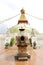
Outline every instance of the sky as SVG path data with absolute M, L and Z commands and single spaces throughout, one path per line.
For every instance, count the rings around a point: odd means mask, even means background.
M 29 14 L 37 17 L 43 19 L 43 0 L 0 0 L 0 33 L 5 33 L 7 30 L 9 28 L 17 24 L 17 23 L 19 19 L 20 15 L 10 20 L 3 22 L 3 20 L 11 17 L 15 16 L 20 13 L 20 11 L 23 7 L 25 10 L 25 12 Z M 36 29 L 40 32 L 38 33 L 43 33 L 43 20 L 40 20 L 31 16 L 27 15 L 26 14 L 27 19 L 30 24 L 31 27 Z

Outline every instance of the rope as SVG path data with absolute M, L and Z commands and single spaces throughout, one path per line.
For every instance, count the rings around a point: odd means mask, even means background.
M 18 16 L 19 15 L 21 14 L 18 14 L 14 16 L 9 18 L 3 20 L 3 22 L 2 20 L 0 24 L 4 22 L 12 19 Z
M 27 13 L 26 14 L 39 20 L 43 20 L 42 18 L 37 17 Z

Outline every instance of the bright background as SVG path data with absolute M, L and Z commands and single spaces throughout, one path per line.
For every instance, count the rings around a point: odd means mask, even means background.
M 0 27 L 0 33 L 4 33 L 8 30 L 7 29 L 17 24 L 19 17 L 19 16 L 16 17 L 8 21 L 2 22 L 3 20 L 16 15 L 19 14 L 21 9 L 24 8 L 27 14 L 28 13 L 29 14 L 40 18 L 43 19 L 43 0 L 0 0 L 0 24 L 1 22 Z M 39 20 L 28 15 L 26 15 L 31 27 L 36 29 L 41 33 L 43 33 L 43 20 Z

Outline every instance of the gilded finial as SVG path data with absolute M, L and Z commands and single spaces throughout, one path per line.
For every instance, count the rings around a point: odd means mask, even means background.
M 23 9 L 21 9 L 21 14 L 25 14 L 25 10 Z

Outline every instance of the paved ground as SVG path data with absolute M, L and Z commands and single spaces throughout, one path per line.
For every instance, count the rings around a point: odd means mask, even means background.
M 0 65 L 43 65 L 43 46 L 41 46 L 41 47 L 34 50 L 31 48 L 28 49 L 28 53 L 32 54 L 31 55 L 31 58 L 27 61 L 21 62 L 23 61 L 15 61 L 14 56 L 17 52 L 17 49 L 16 48 L 12 48 L 0 50 Z

